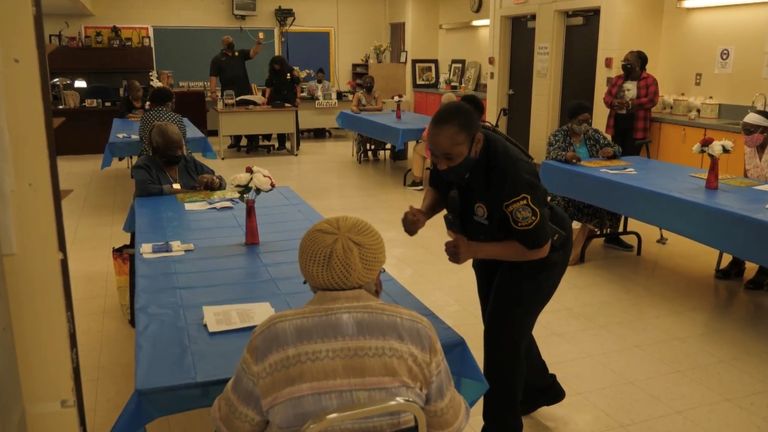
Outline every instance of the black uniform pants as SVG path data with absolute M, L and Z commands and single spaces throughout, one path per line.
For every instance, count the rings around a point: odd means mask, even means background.
M 622 156 L 639 156 L 641 148 L 637 145 L 634 136 L 634 123 L 635 117 L 634 113 L 625 113 L 627 114 L 616 113 L 614 119 L 614 132 L 612 136 L 613 142 L 622 148 Z
M 473 264 L 476 276 L 484 326 L 484 374 L 489 384 L 489 389 L 484 398 L 483 416 L 484 424 L 483 432 L 514 432 L 524 430 L 520 409 L 521 400 L 535 399 L 537 392 L 547 389 L 556 382 L 556 376 L 550 373 L 542 357 L 532 332 L 538 316 L 554 294 L 566 270 L 572 246 L 571 232 L 570 228 L 546 258 L 532 262 L 516 263 L 487 260 L 476 260 Z

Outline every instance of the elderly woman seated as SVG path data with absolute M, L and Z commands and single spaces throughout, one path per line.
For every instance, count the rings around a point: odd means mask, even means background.
M 618 158 L 621 153 L 620 147 L 611 142 L 603 133 L 592 127 L 591 106 L 584 102 L 578 101 L 570 104 L 567 109 L 568 123 L 553 132 L 550 136 L 548 141 L 546 159 L 560 161 L 565 163 L 576 164 L 585 159 L 601 158 L 605 159 Z M 582 245 L 590 231 L 597 230 L 611 233 L 604 241 L 605 245 L 624 251 L 632 251 L 634 247 L 620 238 L 617 233 L 621 219 L 620 215 L 592 205 L 567 198 L 558 196 L 552 196 L 552 203 L 563 209 L 572 220 L 579 222 L 583 225 L 578 232 L 574 234 L 575 238 L 571 263 L 577 258 Z
M 160 122 L 154 124 L 148 133 L 148 138 L 152 151 L 151 155 L 146 155 L 140 158 L 134 166 L 132 171 L 135 183 L 135 197 L 147 196 L 164 195 L 203 190 L 211 191 L 222 190 L 226 188 L 226 181 L 210 168 L 184 152 L 184 141 L 182 133 L 174 123 Z

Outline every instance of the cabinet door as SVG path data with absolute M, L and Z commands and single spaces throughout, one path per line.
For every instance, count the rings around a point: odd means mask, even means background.
M 651 122 L 650 137 L 651 141 L 650 146 L 650 159 L 659 159 L 659 150 L 661 143 L 661 123 L 657 122 Z
M 421 114 L 428 115 L 427 108 L 427 93 L 423 92 L 415 91 L 414 94 L 414 112 Z
M 658 151 L 658 159 L 664 161 L 697 168 L 702 168 L 702 155 L 692 153 L 692 148 L 705 134 L 705 129 L 662 123 L 660 129 L 660 143 Z
M 434 93 L 425 93 L 427 96 L 427 115 L 432 116 L 437 112 L 441 105 L 442 98 L 442 94 Z
M 722 155 L 720 163 L 720 174 L 729 174 L 741 177 L 744 175 L 744 139 L 743 134 L 716 130 L 707 130 L 707 135 L 710 136 L 716 140 L 728 140 L 734 143 L 734 149 L 732 153 Z

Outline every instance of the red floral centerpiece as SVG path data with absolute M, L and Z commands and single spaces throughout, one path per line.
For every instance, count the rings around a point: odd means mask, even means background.
M 707 154 L 710 160 L 710 164 L 706 180 L 705 187 L 711 190 L 717 190 L 719 187 L 719 159 L 722 154 L 732 152 L 734 144 L 731 141 L 725 140 L 716 141 L 713 137 L 704 136 L 692 149 L 693 152 L 699 154 Z

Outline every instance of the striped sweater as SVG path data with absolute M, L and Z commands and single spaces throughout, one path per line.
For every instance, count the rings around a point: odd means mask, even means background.
M 429 432 L 462 431 L 468 420 L 468 405 L 456 391 L 436 332 L 426 318 L 399 306 L 384 303 L 362 290 L 345 291 L 320 291 L 305 307 L 275 314 L 259 326 L 253 333 L 233 377 L 213 405 L 212 414 L 217 432 L 271 432 L 298 431 L 310 420 L 318 416 L 360 406 L 387 402 L 397 397 L 411 398 L 424 408 Z M 337 430 L 344 431 L 388 432 L 413 426 L 413 418 L 408 415 L 395 414 L 390 416 L 361 420 Z

